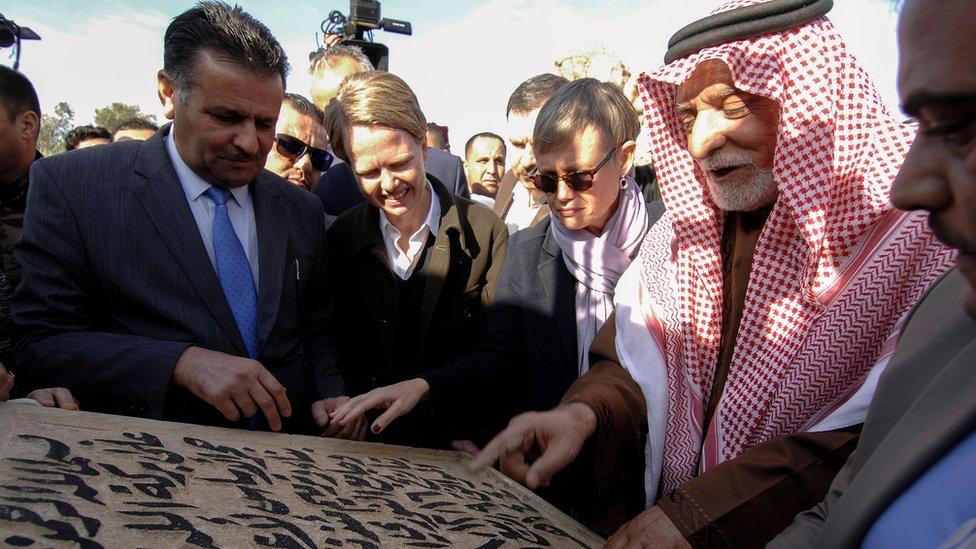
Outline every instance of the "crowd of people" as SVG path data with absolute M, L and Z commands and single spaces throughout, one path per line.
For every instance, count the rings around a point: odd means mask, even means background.
M 271 31 L 240 8 L 207 0 L 174 18 L 166 31 L 157 87 L 167 125 L 133 119 L 113 129 L 78 127 L 65 138 L 68 152 L 44 158 L 35 150 L 41 111 L 35 90 L 22 74 L 0 67 L 0 324 L 0 402 L 16 396 L 48 407 L 470 452 L 473 468 L 495 465 L 601 534 L 611 547 L 973 547 L 976 542 L 976 141 L 976 46 L 968 36 L 976 11 L 968 0 L 905 0 L 899 22 L 899 90 L 910 124 L 895 120 L 827 17 L 831 2 L 732 0 L 673 36 L 664 62 L 627 85 L 543 74 L 525 79 L 507 103 L 508 136 L 480 132 L 466 140 L 461 157 L 451 154 L 447 128 L 428 121 L 407 81 L 374 67 L 360 49 L 334 41 L 310 59 L 311 99 L 284 88 L 290 63 Z

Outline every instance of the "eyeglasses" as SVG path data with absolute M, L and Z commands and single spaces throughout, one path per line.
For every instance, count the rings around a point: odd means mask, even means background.
M 307 153 L 309 156 L 312 167 L 317 171 L 323 172 L 329 169 L 333 162 L 334 158 L 328 151 L 310 146 L 304 142 L 292 136 L 281 134 L 277 134 L 275 140 L 276 149 L 279 154 L 295 161 L 299 159 Z
M 537 168 L 527 175 L 537 189 L 547 194 L 551 194 L 557 191 L 558 181 L 562 180 L 575 191 L 579 192 L 589 190 L 593 185 L 593 180 L 595 175 L 610 159 L 619 147 L 619 145 L 612 148 L 602 160 L 597 165 L 594 169 L 574 172 L 562 175 L 547 173 L 540 173 Z

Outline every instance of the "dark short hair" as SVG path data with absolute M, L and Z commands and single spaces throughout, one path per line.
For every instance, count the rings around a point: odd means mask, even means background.
M 236 5 L 232 7 L 222 1 L 207 0 L 175 17 L 166 30 L 164 37 L 164 71 L 181 91 L 185 101 L 185 93 L 192 81 L 192 71 L 200 50 L 207 50 L 225 61 L 237 64 L 257 74 L 264 75 L 279 75 L 284 87 L 289 68 L 286 54 L 280 44 L 265 25 Z
M 465 160 L 470 154 L 474 143 L 477 139 L 486 138 L 494 139 L 501 142 L 503 151 L 503 153 L 507 153 L 507 147 L 504 139 L 495 133 L 489 132 L 482 132 L 474 135 L 467 140 L 464 150 L 465 152 Z
M 119 124 L 112 132 L 113 135 L 124 130 L 145 130 L 156 131 L 159 129 L 158 125 L 144 118 L 131 118 Z
M 323 123 L 323 112 L 315 106 L 310 100 L 300 94 L 290 93 L 285 93 L 283 99 L 283 104 L 286 103 L 301 114 L 310 117 L 317 123 Z
M 111 141 L 112 135 L 108 130 L 102 127 L 91 125 L 77 126 L 71 130 L 66 134 L 64 139 L 65 143 L 65 150 L 69 151 L 73 150 L 83 141 L 96 138 L 104 138 Z
M 39 100 L 35 89 L 27 77 L 20 73 L 8 67 L 0 65 L 0 102 L 6 110 L 11 120 L 25 111 L 33 111 L 40 119 L 41 113 Z
M 428 122 L 426 125 L 427 132 L 434 132 L 435 134 L 440 136 L 441 141 L 437 148 L 449 147 L 449 143 L 448 128 L 445 126 L 441 126 L 434 122 Z
M 543 106 L 548 99 L 554 95 L 556 91 L 568 82 L 565 78 L 549 73 L 544 73 L 532 77 L 521 83 L 510 96 L 506 111 L 506 117 L 512 113 L 519 114 L 526 114 Z

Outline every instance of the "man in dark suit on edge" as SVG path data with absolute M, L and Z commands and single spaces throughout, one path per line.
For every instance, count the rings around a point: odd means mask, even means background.
M 918 121 L 918 133 L 892 187 L 891 202 L 904 210 L 928 210 L 931 229 L 944 243 L 957 249 L 956 267 L 933 286 L 908 317 L 891 360 L 879 382 L 857 448 L 835 478 L 823 502 L 797 516 L 795 522 L 768 546 L 777 549 L 816 548 L 971 548 L 976 546 L 976 481 L 973 464 L 976 459 L 976 209 L 976 44 L 971 38 L 976 19 L 971 0 L 909 0 L 903 3 L 898 29 L 899 55 L 898 86 L 904 112 Z
M 305 432 L 315 429 L 311 409 L 343 391 L 328 330 L 331 300 L 325 267 L 326 245 L 321 204 L 314 196 L 261 169 L 274 139 L 288 65 L 284 50 L 264 25 L 239 8 L 219 2 L 203 2 L 173 19 L 164 37 L 164 68 L 158 73 L 158 91 L 166 116 L 174 121 L 146 142 L 123 142 L 51 157 L 34 163 L 23 235 L 15 253 L 23 268 L 23 281 L 13 301 L 18 378 L 31 388 L 55 382 L 72 390 L 87 410 L 186 422 Z

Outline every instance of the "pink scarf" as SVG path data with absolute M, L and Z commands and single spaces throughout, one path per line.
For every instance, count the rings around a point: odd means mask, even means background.
M 648 407 L 647 487 L 649 502 L 698 475 L 756 445 L 782 434 L 837 428 L 862 422 L 879 370 L 886 365 L 897 334 L 897 324 L 925 290 L 951 263 L 953 252 L 936 241 L 927 226 L 925 214 L 897 212 L 889 204 L 890 187 L 911 143 L 916 127 L 892 121 L 874 87 L 825 17 L 804 26 L 757 38 L 711 47 L 640 77 L 640 88 L 662 195 L 669 212 L 649 232 L 636 261 L 617 287 L 617 347 L 623 363 L 644 391 Z M 779 101 L 781 108 L 773 171 L 780 195 L 758 240 L 741 323 L 724 392 L 710 424 L 704 425 L 704 409 L 714 378 L 720 344 L 723 295 L 721 241 L 724 214 L 711 203 L 703 177 L 686 149 L 686 138 L 674 111 L 675 88 L 705 59 L 721 59 L 730 67 L 738 88 Z M 727 1 L 717 13 L 756 2 L 752 0 Z
M 589 369 L 588 350 L 597 332 L 613 310 L 614 289 L 619 279 L 634 258 L 649 228 L 649 216 L 643 199 L 634 180 L 628 177 L 626 187 L 620 191 L 617 210 L 608 222 L 600 236 L 595 236 L 586 230 L 568 230 L 554 213 L 550 212 L 551 223 L 550 230 L 561 251 L 564 262 L 576 281 L 576 312 L 579 376 Z

